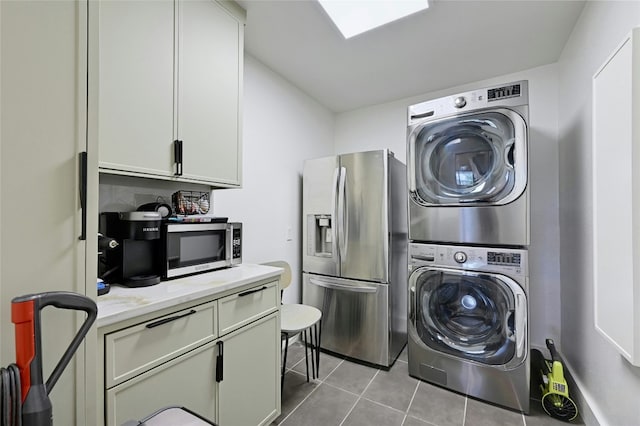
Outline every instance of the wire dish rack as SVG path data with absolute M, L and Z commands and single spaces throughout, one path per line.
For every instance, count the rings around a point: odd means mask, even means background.
M 187 215 L 207 214 L 210 209 L 210 201 L 209 199 L 210 195 L 208 192 L 196 191 L 181 191 L 173 192 L 172 197 L 173 210 L 176 215 Z

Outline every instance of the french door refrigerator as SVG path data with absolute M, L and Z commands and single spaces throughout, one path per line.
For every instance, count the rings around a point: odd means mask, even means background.
M 321 348 L 372 364 L 390 367 L 407 342 L 407 178 L 405 165 L 393 156 L 393 152 L 382 150 L 346 154 L 304 161 L 303 174 L 303 303 L 314 306 L 322 310 Z

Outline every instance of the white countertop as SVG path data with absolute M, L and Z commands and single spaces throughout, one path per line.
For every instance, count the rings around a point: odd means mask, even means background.
M 146 287 L 130 288 L 116 285 L 112 285 L 108 293 L 97 298 L 98 313 L 97 322 L 97 327 L 102 327 L 169 307 L 188 302 L 204 297 L 210 296 L 263 279 L 279 276 L 283 270 L 275 267 L 253 264 L 242 264 L 240 265 L 211 272 L 162 282 L 156 285 Z

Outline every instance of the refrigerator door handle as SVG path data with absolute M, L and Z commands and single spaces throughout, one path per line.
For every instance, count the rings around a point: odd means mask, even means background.
M 336 282 L 330 282 L 312 278 L 308 281 L 312 284 L 322 287 L 330 289 L 340 290 L 344 290 L 352 292 L 367 293 L 374 293 L 378 290 L 374 287 L 368 286 L 356 286 L 340 284 Z
M 332 184 L 332 213 L 331 221 L 332 219 L 331 228 L 332 246 L 333 248 L 332 253 L 332 257 L 336 259 L 339 250 L 338 245 L 338 215 L 339 217 L 338 208 L 339 208 L 338 201 L 338 185 L 340 173 L 340 167 L 335 167 L 334 174 Z M 337 270 L 339 274 L 339 261 L 337 261 L 338 266 Z
M 338 191 L 338 245 L 340 257 L 341 259 L 345 259 L 347 252 L 348 218 L 347 220 L 348 215 L 346 199 L 346 167 L 340 167 Z

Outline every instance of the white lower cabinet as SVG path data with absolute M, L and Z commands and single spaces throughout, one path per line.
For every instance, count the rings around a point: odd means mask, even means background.
M 216 419 L 216 413 L 215 406 L 216 394 L 215 378 L 216 366 L 215 344 L 212 342 L 147 372 L 107 391 L 106 397 L 107 415 L 107 423 L 111 425 L 121 425 L 129 420 L 139 420 L 159 409 L 169 406 L 183 406 L 209 419 Z
M 223 344 L 223 377 L 219 384 L 219 408 L 218 423 L 222 426 L 268 425 L 279 413 L 280 401 L 280 377 L 279 336 L 280 332 L 279 319 L 276 314 L 272 314 L 239 330 L 220 340 Z
M 182 406 L 222 426 L 254 426 L 270 424 L 280 413 L 280 320 L 279 313 L 280 297 L 278 281 L 260 281 L 235 292 L 226 292 L 215 297 L 201 299 L 197 302 L 181 304 L 153 315 L 131 319 L 99 329 L 103 360 L 104 418 L 108 426 L 119 426 L 129 420 L 139 420 L 166 406 Z

